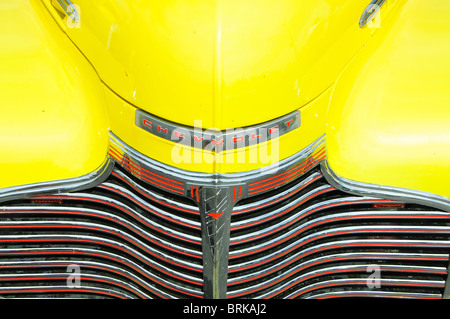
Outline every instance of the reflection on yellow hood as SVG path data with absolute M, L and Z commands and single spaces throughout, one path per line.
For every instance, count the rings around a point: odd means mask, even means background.
M 326 90 L 334 81 L 344 66 L 362 45 L 370 32 L 359 28 L 359 19 L 367 4 L 358 0 L 297 0 L 241 1 L 237 0 L 147 1 L 113 0 L 93 1 L 77 0 L 81 18 L 81 28 L 67 28 L 69 35 L 92 63 L 105 83 L 120 96 L 135 106 L 155 115 L 184 125 L 193 126 L 195 120 L 202 120 L 203 127 L 223 129 L 258 124 L 286 114 L 304 105 Z

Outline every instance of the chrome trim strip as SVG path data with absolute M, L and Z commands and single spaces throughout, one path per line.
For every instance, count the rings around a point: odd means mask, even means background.
M 73 22 L 77 23 L 80 21 L 80 17 L 73 4 L 70 0 L 57 0 L 61 7 L 70 18 L 72 18 Z
M 351 235 L 362 233 L 376 233 L 381 231 L 386 233 L 407 232 L 426 233 L 430 231 L 437 233 L 450 233 L 450 226 L 443 227 L 431 226 L 390 226 L 384 225 L 382 226 L 358 226 L 340 227 L 332 228 L 320 231 L 301 238 L 295 242 L 298 245 L 303 245 L 304 243 L 313 241 L 338 234 L 347 233 Z M 253 252 L 268 249 L 271 244 L 276 244 L 295 234 L 302 231 L 307 227 L 320 220 L 316 219 L 299 226 L 285 233 L 281 236 L 260 244 L 234 251 L 229 255 L 238 256 L 245 253 L 250 254 Z
M 230 243 L 232 245 L 240 241 L 248 241 L 255 237 L 262 237 L 264 234 L 282 227 L 288 223 L 296 221 L 306 217 L 313 212 L 318 212 L 331 206 L 335 206 L 351 204 L 368 204 L 377 203 L 377 199 L 365 197 L 364 198 L 358 197 L 340 197 L 338 198 L 320 202 L 306 207 L 303 209 L 288 217 L 260 230 L 245 233 L 244 235 L 237 236 L 233 236 Z M 283 212 L 284 209 L 289 209 L 294 205 L 303 201 L 304 199 L 314 195 L 319 190 L 325 191 L 327 188 L 326 184 L 312 191 L 293 202 L 288 203 L 275 211 L 275 213 Z M 272 215 L 272 211 L 262 216 L 264 217 Z M 322 216 L 321 220 L 327 219 L 327 216 Z M 232 226 L 236 225 L 232 222 Z
M 107 270 L 115 273 L 119 273 L 122 276 L 128 276 L 133 278 L 139 285 L 153 293 L 163 295 L 168 298 L 175 298 L 173 295 L 161 290 L 138 277 L 135 273 L 127 270 L 123 267 L 118 267 L 104 261 L 103 262 L 83 259 L 76 260 L 72 258 L 71 260 L 30 260 L 26 261 L 22 260 L 18 261 L 3 262 L 0 264 L 0 268 L 3 266 L 12 266 L 24 268 L 32 268 L 36 269 L 50 267 L 47 265 L 59 265 L 64 266 L 68 264 L 76 264 L 82 267 L 90 268 L 91 267 L 95 268 L 98 267 L 107 268 Z M 98 250 L 94 249 L 75 247 L 48 247 L 46 248 L 28 248 L 2 249 L 2 251 L 14 254 L 20 253 L 21 258 L 35 258 L 37 259 L 36 254 L 42 255 L 44 253 L 49 255 L 56 254 L 62 254 L 66 253 L 70 255 L 79 253 L 82 255 L 90 254 L 93 256 L 100 254 Z M 110 258 L 108 260 L 113 262 L 119 260 L 125 264 L 132 265 L 135 269 L 139 269 L 139 273 L 144 276 L 150 281 L 161 280 L 161 278 L 150 272 L 146 268 L 142 267 L 133 261 L 121 255 L 119 255 L 106 251 L 102 251 L 101 254 Z M 202 293 L 199 291 L 190 290 L 200 295 Z M 168 281 L 163 281 L 166 283 L 175 284 Z M 27 257 L 27 253 L 32 256 L 33 257 Z M 104 257 L 98 257 L 102 260 Z M 39 265 L 35 265 L 38 261 Z
M 151 299 L 150 295 L 142 291 L 133 284 L 131 284 L 125 281 L 119 280 L 111 276 L 107 276 L 89 273 L 84 273 L 80 275 L 80 280 L 84 283 L 81 287 L 85 287 L 85 282 L 93 282 L 97 284 L 117 286 L 119 290 L 121 289 L 126 290 L 131 293 L 140 297 Z M 49 273 L 48 272 L 44 273 L 29 273 L 7 274 L 0 274 L 0 278 L 4 281 L 13 279 L 15 283 L 22 281 L 26 281 L 32 283 L 38 281 L 39 285 L 32 286 L 26 286 L 32 288 L 46 288 L 46 285 L 42 285 L 42 281 L 48 281 L 53 280 L 49 278 L 62 278 L 66 279 L 68 277 L 68 273 L 60 272 L 53 272 Z M 11 288 L 15 287 L 14 283 Z M 0 291 L 1 289 L 4 287 L 0 287 Z
M 363 196 L 370 196 L 394 200 L 407 203 L 412 203 L 429 206 L 445 211 L 450 212 L 450 198 L 426 192 L 403 188 L 388 186 L 365 183 L 351 180 L 338 176 L 330 167 L 329 163 L 326 160 L 321 163 L 321 170 L 328 183 L 337 189 L 352 194 Z
M 361 17 L 359 23 L 360 28 L 362 28 L 366 26 L 376 15 L 380 11 L 382 6 L 385 4 L 386 0 L 373 0 L 366 8 Z
M 291 299 L 296 298 L 312 290 L 319 289 L 325 286 L 331 287 L 335 286 L 356 285 L 367 286 L 367 278 L 349 278 L 347 279 L 338 279 L 322 281 L 318 283 L 311 284 L 303 287 L 292 293 L 284 298 L 287 299 Z M 410 279 L 412 280 L 400 279 L 380 279 L 380 285 L 383 286 L 388 285 L 388 286 L 415 287 L 427 287 L 425 286 L 440 287 L 445 285 L 445 281 L 429 280 L 418 280 Z M 380 293 L 383 290 L 379 290 Z
M 200 229 L 201 223 L 169 213 L 156 207 L 148 202 L 143 200 L 137 196 L 133 193 L 122 187 L 114 184 L 108 183 L 104 183 L 100 185 L 107 186 L 115 191 L 113 192 L 115 193 L 118 191 L 123 193 L 127 195 L 144 206 L 146 210 L 151 214 L 156 215 L 154 212 L 164 216 L 168 221 L 173 220 L 177 222 L 186 224 L 193 227 Z M 126 197 L 119 193 L 118 196 Z M 102 196 L 97 196 L 100 197 Z
M 200 244 L 201 242 L 200 238 L 183 232 L 172 229 L 161 223 L 159 223 L 146 217 L 141 214 L 136 210 L 125 204 L 121 202 L 111 198 L 98 195 L 89 194 L 81 193 L 63 193 L 57 195 L 62 196 L 69 199 L 69 201 L 71 197 L 81 197 L 89 199 L 100 200 L 106 205 L 110 205 L 116 209 L 120 209 L 124 213 L 136 220 L 136 216 L 143 220 L 146 223 L 157 229 L 159 232 L 163 232 L 170 235 L 170 236 L 183 238 L 187 241 L 194 242 Z M 43 208 L 42 206 L 30 206 L 26 208 L 29 209 Z M 0 209 L 7 210 L 13 209 L 8 206 L 2 207 L 0 205 Z M 99 210 L 93 210 L 94 212 L 99 213 L 103 215 L 108 214 L 104 212 Z M 58 209 L 58 207 L 49 206 L 45 208 L 50 210 L 54 209 Z M 118 215 L 109 215 L 114 218 L 118 220 Z M 89 210 L 82 208 L 78 211 Z M 15 207 L 22 208 L 22 206 L 13 206 Z M 63 207 L 63 210 L 68 208 Z M 76 211 L 76 210 L 77 209 L 70 209 Z M 157 211 L 162 211 L 160 210 L 154 210 Z M 142 224 L 142 221 L 139 222 Z
M 234 206 L 233 211 L 233 216 L 244 212 L 249 212 L 263 207 L 265 208 L 269 206 L 273 205 L 284 199 L 285 195 L 289 197 L 294 195 L 298 191 L 302 189 L 303 187 L 314 179 L 322 177 L 322 174 L 316 172 L 306 177 L 308 178 L 302 179 L 299 183 L 284 191 L 272 196 L 266 197 L 260 200 L 254 201 L 250 203 L 243 205 L 238 204 Z
M 418 218 L 422 218 L 427 215 L 434 218 L 437 216 L 444 219 L 450 219 L 450 214 L 443 212 L 438 212 L 436 213 L 428 211 L 361 211 L 355 212 L 350 211 L 346 212 L 326 215 L 319 218 L 315 218 L 311 219 L 307 222 L 300 223 L 296 228 L 291 230 L 292 233 L 297 232 L 302 229 L 306 229 L 319 222 L 321 226 L 325 224 L 334 222 L 336 220 L 348 218 L 352 220 L 369 219 L 379 219 L 380 217 L 388 219 L 399 218 L 411 219 Z M 289 218 L 281 221 L 278 223 L 259 231 L 255 232 L 249 232 L 244 235 L 237 237 L 233 237 L 232 242 L 238 241 L 249 240 L 257 236 L 260 237 L 266 233 L 279 228 L 280 230 L 283 225 L 295 220 L 299 220 L 305 217 L 297 214 Z M 402 228 L 408 226 L 399 226 L 391 225 L 394 227 Z M 432 228 L 432 226 L 422 226 L 426 228 Z M 280 241 L 283 236 L 279 236 L 278 239 Z M 288 232 L 283 235 L 288 236 Z M 374 225 L 369 227 L 375 227 Z M 255 249 L 255 246 L 251 247 Z
M 445 288 L 443 294 L 443 299 L 450 299 L 450 261 L 447 266 L 447 270 L 448 274 L 446 278 L 446 283 Z
M 110 131 L 110 136 L 111 144 L 118 147 L 122 152 L 126 154 L 134 160 L 143 165 L 150 170 L 157 172 L 163 176 L 168 176 L 175 180 L 180 181 L 198 182 L 209 185 L 214 179 L 214 174 L 194 172 L 183 170 L 163 163 L 146 156 L 133 148 L 129 146 L 118 137 L 114 133 Z
M 137 189 L 143 193 L 144 193 L 146 197 L 150 200 L 154 200 L 155 199 L 159 201 L 163 202 L 169 205 L 176 206 L 181 209 L 185 209 L 195 211 L 199 213 L 200 213 L 198 206 L 193 204 L 192 202 L 192 205 L 185 204 L 159 195 L 143 187 L 121 172 L 120 170 L 114 169 L 114 171 L 113 172 L 122 178 L 127 181 L 128 185 Z M 105 183 L 102 185 L 109 185 L 109 183 Z
M 450 241 L 440 240 L 409 240 L 404 239 L 400 240 L 396 239 L 354 239 L 348 240 L 342 239 L 344 240 L 335 240 L 312 246 L 302 250 L 301 252 L 297 253 L 297 256 L 306 256 L 318 251 L 324 251 L 332 249 L 335 247 L 363 247 L 367 248 L 368 246 L 375 247 L 393 247 L 400 246 L 429 247 L 432 245 L 439 247 L 450 248 Z M 299 242 L 294 242 L 280 250 L 270 253 L 258 258 L 252 258 L 252 260 L 230 265 L 229 270 L 231 272 L 239 271 L 244 268 L 245 269 L 262 265 L 270 261 L 270 259 L 281 258 L 288 251 L 300 247 Z M 281 263 L 286 264 L 291 259 L 283 259 Z
M 223 174 L 219 173 L 213 174 L 188 171 L 176 168 L 157 161 L 146 156 L 129 146 L 125 143 L 112 132 L 110 132 L 111 142 L 122 150 L 121 151 L 128 155 L 133 159 L 164 176 L 168 176 L 175 180 L 191 184 L 209 186 L 215 185 L 218 186 L 232 186 L 239 185 L 253 181 L 261 180 L 261 176 L 265 176 L 269 177 L 273 174 L 280 173 L 287 170 L 296 164 L 305 160 L 319 148 L 324 145 L 324 141 L 325 135 L 322 136 L 301 151 L 277 163 L 262 168 L 244 172 Z
M 96 286 L 88 285 L 84 285 L 79 288 L 70 288 L 66 285 L 50 285 L 48 286 L 23 286 L 15 287 L 17 286 L 9 287 L 1 287 L 0 291 L 7 291 L 9 290 L 14 291 L 15 294 L 20 293 L 26 293 L 30 294 L 37 293 L 43 293 L 42 289 L 43 290 L 48 290 L 49 293 L 59 293 L 68 292 L 75 293 L 79 290 L 82 293 L 88 290 L 93 292 L 97 292 L 99 294 L 114 295 L 121 297 L 125 299 L 136 299 L 136 296 L 127 293 L 115 291 L 111 293 L 111 289 L 107 288 L 103 288 Z M 19 292 L 16 291 L 19 290 Z
M 102 183 L 109 176 L 112 171 L 115 163 L 107 156 L 103 164 L 95 171 L 83 176 L 68 179 L 52 181 L 16 186 L 0 189 L 0 202 L 8 201 L 12 200 L 29 198 L 36 195 L 53 194 L 77 191 L 94 187 Z
M 358 264 L 356 263 L 351 265 L 338 265 L 319 268 L 308 271 L 281 285 L 277 285 L 276 291 L 282 292 L 281 291 L 308 279 L 315 278 L 326 275 L 332 272 L 336 272 L 340 274 L 352 272 L 365 272 L 370 264 Z M 414 266 L 409 266 L 390 264 L 381 264 L 379 265 L 381 272 L 389 270 L 389 271 L 402 272 L 408 272 L 430 273 L 438 271 L 446 271 L 445 267 Z M 260 281 L 256 284 L 237 290 L 233 291 L 233 293 L 229 293 L 228 297 L 232 297 L 235 295 L 240 295 L 251 292 L 255 290 L 265 288 L 271 285 L 273 285 L 272 280 L 267 280 L 262 282 Z M 262 299 L 274 294 L 274 290 L 254 297 L 256 299 Z
M 100 269 L 102 271 L 106 271 L 124 276 L 130 276 L 137 279 L 136 280 L 140 285 L 155 294 L 168 298 L 176 298 L 173 293 L 176 292 L 194 297 L 202 298 L 201 286 L 198 286 L 198 290 L 190 289 L 185 284 L 167 281 L 160 277 L 153 274 L 151 278 L 147 277 L 148 281 L 142 280 L 142 278 L 138 278 L 135 274 L 125 271 L 122 268 L 113 266 L 107 263 L 95 261 L 89 261 L 81 259 L 73 259 L 69 260 L 45 261 L 40 260 L 30 261 L 26 261 L 6 262 L 1 264 L 0 268 L 5 267 L 12 268 L 31 269 L 35 270 L 40 268 L 63 267 L 71 264 L 75 264 L 79 266 L 83 269 L 84 268 Z M 155 284 L 165 287 L 166 291 L 157 288 Z M 143 272 L 143 268 L 139 265 L 139 269 Z M 72 250 L 79 249 L 77 247 Z
M 394 298 L 417 299 L 439 299 L 443 296 L 439 294 L 413 293 L 403 292 L 393 292 L 370 290 L 348 290 L 346 291 L 337 291 L 330 293 L 321 293 L 309 296 L 304 299 L 323 299 L 327 298 L 350 297 L 358 296 L 363 297 L 370 297 L 374 298 L 375 297 Z
M 135 237 L 122 231 L 117 231 L 115 227 L 106 226 L 100 223 L 73 221 L 68 221 L 52 220 L 51 217 L 44 221 L 27 221 L 21 220 L 20 224 L 26 224 L 28 223 L 37 225 L 54 223 L 55 225 L 62 224 L 80 225 L 96 227 L 100 230 L 104 229 L 105 232 L 111 231 L 118 234 L 125 236 L 144 247 L 156 255 L 174 262 L 177 263 L 183 264 L 189 267 L 201 270 L 201 265 L 197 265 L 193 263 L 186 263 L 186 261 L 177 258 L 164 252 L 149 246 L 143 243 Z M 46 209 L 49 213 L 65 211 L 70 216 L 71 212 L 78 212 L 82 213 L 95 214 L 105 219 L 105 221 L 120 223 L 127 225 L 128 221 L 118 216 L 99 210 L 95 210 L 83 208 L 74 208 L 69 211 L 68 209 L 61 209 L 57 207 L 35 207 L 37 206 L 29 207 L 23 206 L 16 209 L 20 210 L 39 211 L 41 219 L 43 214 L 46 213 L 41 211 Z M 183 251 L 183 253 L 188 253 L 200 257 L 201 255 L 199 251 L 192 250 L 182 246 L 178 246 L 170 242 L 160 238 L 151 233 L 144 230 L 136 224 L 130 223 L 128 228 L 135 228 L 130 230 L 134 233 L 145 233 L 149 238 L 157 243 L 158 247 L 168 249 L 172 248 L 178 251 Z M 13 209 L 5 209 L 4 207 L 0 207 L 2 214 L 14 214 L 15 210 Z M 14 224 L 17 222 L 10 221 L 8 222 L 0 222 L 0 225 L 6 225 Z M 105 238 L 104 241 L 110 243 L 115 243 Z M 120 242 L 116 242 L 118 246 L 123 246 Z M 45 237 L 54 235 L 42 235 Z
M 271 282 L 294 273 L 301 269 L 305 269 L 325 263 L 336 261 L 344 262 L 358 259 L 359 260 L 365 260 L 369 262 L 374 259 L 397 260 L 420 260 L 424 261 L 431 260 L 448 261 L 449 257 L 448 254 L 415 253 L 373 252 L 352 252 L 328 254 L 325 252 L 323 256 L 317 257 L 306 261 L 299 264 L 294 268 L 287 269 L 281 272 L 275 277 L 269 280 Z M 307 257 L 302 250 L 301 251 L 263 270 L 257 270 L 250 273 L 250 270 L 247 270 L 248 273 L 234 277 L 228 281 L 229 286 L 244 282 L 248 282 L 266 276 L 287 266 L 300 258 Z
M 323 192 L 330 188 L 328 185 L 321 185 L 290 202 L 283 206 L 252 218 L 247 218 L 241 221 L 233 222 L 231 224 L 231 230 L 238 228 L 243 228 L 255 225 L 264 222 L 273 218 L 277 215 L 287 213 L 295 209 L 295 206 L 303 202 L 309 198 L 313 199 L 318 193 Z M 256 232 L 249 232 L 244 235 L 240 236 L 234 236 L 229 244 L 232 244 L 236 241 L 244 240 L 250 238 L 255 234 L 255 236 L 261 236 L 264 232 L 269 232 L 277 228 L 286 223 L 298 218 L 300 214 L 295 214 L 289 218 L 279 222 L 279 223 L 270 225 L 270 226 Z
M 88 235 L 55 235 L 51 234 L 45 235 L 13 235 L 9 236 L 5 235 L 0 235 L 0 242 L 7 240 L 10 242 L 14 242 L 14 240 L 26 240 L 30 242 L 34 240 L 52 240 L 50 241 L 60 240 L 63 242 L 71 241 L 91 243 L 93 242 L 98 243 L 105 243 L 106 248 L 110 245 L 120 247 L 122 251 L 139 259 L 157 271 L 163 270 L 166 272 L 175 274 L 184 280 L 196 282 L 202 284 L 200 279 L 177 271 L 172 268 L 169 268 L 159 263 L 154 259 L 149 258 L 137 250 L 122 243 L 107 239 L 103 237 Z M 195 264 L 189 264 L 188 267 L 194 268 Z M 7 264 L 6 262 L 2 262 L 1 266 Z M 154 274 L 152 275 L 159 278 L 159 277 Z
M 64 225 L 69 226 L 73 226 L 86 227 L 84 229 L 95 228 L 95 231 L 103 233 L 106 235 L 111 234 L 115 236 L 126 237 L 126 239 L 130 245 L 143 247 L 154 254 L 163 258 L 171 259 L 166 252 L 162 252 L 144 243 L 139 239 L 129 233 L 117 230 L 115 227 L 107 226 L 101 223 L 97 223 L 81 221 L 65 221 L 49 218 L 44 220 L 40 217 L 41 220 L 35 220 L 22 218 L 20 222 L 8 221 L 1 221 L 0 226 L 5 228 L 12 225 L 22 226 L 23 225 L 36 225 L 36 229 L 40 225 L 47 225 L 60 226 Z M 155 236 L 149 232 L 147 232 L 140 227 L 132 224 L 128 228 L 134 234 L 147 241 L 151 239 L 158 248 L 173 249 L 179 254 L 190 254 L 201 257 L 201 254 L 197 251 L 189 249 L 185 247 L 175 245 L 169 242 Z M 78 210 L 81 211 L 94 213 L 103 217 L 107 223 L 109 221 L 115 216 L 108 214 L 102 214 L 102 211 L 89 210 Z M 121 223 L 126 222 L 126 220 L 116 217 L 114 221 L 117 225 L 117 219 Z M 6 214 L 10 212 L 2 210 L 2 214 Z M 182 263 L 182 261 L 178 259 L 178 263 Z M 145 234 L 147 238 L 141 235 L 141 234 Z M 35 229 L 30 227 L 28 230 Z M 111 215 L 108 219 L 107 215 Z M 67 213 L 70 214 L 69 210 Z

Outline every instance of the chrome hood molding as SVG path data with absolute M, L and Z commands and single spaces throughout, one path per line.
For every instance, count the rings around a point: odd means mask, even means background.
M 8 201 L 16 199 L 29 198 L 36 195 L 49 194 L 54 194 L 68 192 L 72 192 L 89 188 L 94 187 L 102 183 L 111 173 L 115 163 L 108 157 L 106 157 L 104 163 L 97 169 L 89 174 L 78 177 L 62 180 L 51 181 L 11 187 L 0 189 L 0 202 Z
M 345 192 L 362 196 L 371 196 L 388 199 L 404 202 L 413 203 L 430 206 L 439 209 L 450 212 L 450 199 L 443 196 L 421 191 L 402 188 L 365 183 L 354 181 L 338 176 L 330 167 L 329 163 L 326 160 L 321 163 L 321 169 L 328 182 L 334 187 Z

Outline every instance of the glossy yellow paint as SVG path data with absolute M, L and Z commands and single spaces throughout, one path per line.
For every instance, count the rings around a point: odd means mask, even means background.
M 382 27 L 391 30 L 382 36 L 373 38 L 342 74 L 338 81 L 331 100 L 327 131 L 327 148 L 330 166 L 339 175 L 355 181 L 413 189 L 450 197 L 450 19 L 450 3 L 446 1 L 432 0 L 428 1 L 404 1 L 392 12 L 396 18 L 382 20 Z
M 300 109 L 302 122 L 301 127 L 287 134 L 283 135 L 278 139 L 250 147 L 243 148 L 236 151 L 229 151 L 216 154 L 210 151 L 190 148 L 151 134 L 135 125 L 135 108 L 105 87 L 108 104 L 112 130 L 116 135 L 130 146 L 153 159 L 178 168 L 192 171 L 210 173 L 227 173 L 245 171 L 256 169 L 275 163 L 280 160 L 296 153 L 304 148 L 324 134 L 327 109 L 331 92 L 331 87 L 307 105 Z
M 80 6 L 82 20 L 80 29 L 68 29 L 68 34 L 93 62 L 104 82 L 111 119 L 111 130 L 132 147 L 155 160 L 190 171 L 226 173 L 252 170 L 274 163 L 296 153 L 324 134 L 327 107 L 333 82 L 346 63 L 359 51 L 365 41 L 378 30 L 359 27 L 358 23 L 365 6 L 354 2 L 320 1 L 316 3 L 288 1 L 279 5 L 277 19 L 270 19 L 274 3 L 259 5 L 252 3 L 241 4 L 230 2 L 225 6 L 220 1 L 206 11 L 204 2 L 196 1 L 183 4 L 171 2 L 165 4 L 143 3 L 138 4 L 127 1 L 107 1 L 90 5 L 80 0 L 75 2 Z M 217 154 L 184 147 L 152 135 L 136 126 L 134 122 L 136 107 L 140 102 L 145 110 L 170 121 L 191 126 L 200 119 L 204 128 L 218 127 L 233 128 L 239 123 L 244 126 L 254 124 L 255 118 L 269 120 L 296 109 L 301 111 L 301 127 L 275 141 L 236 151 Z M 221 36 L 221 47 L 229 47 L 221 53 L 210 49 L 201 49 L 193 39 L 199 36 L 187 36 L 179 24 L 206 20 L 211 18 L 218 20 L 209 25 L 197 26 L 203 32 L 219 32 L 212 26 L 219 23 L 221 30 L 229 30 L 228 37 Z M 264 11 L 272 25 L 260 16 L 250 26 L 244 16 L 237 17 L 233 5 L 248 14 L 250 6 Z M 150 24 L 141 16 L 151 12 L 153 23 L 163 24 L 144 42 L 138 35 Z M 213 64 L 203 65 L 200 61 L 211 61 L 216 59 L 234 61 L 225 68 L 217 80 Z M 235 102 L 222 109 L 223 104 L 214 102 L 214 87 L 220 94 L 235 98 Z M 150 85 L 139 95 L 141 99 L 130 98 L 130 92 L 137 92 L 137 86 L 155 82 L 156 92 Z M 280 75 L 261 84 L 256 75 L 266 72 Z M 285 102 L 293 96 L 285 90 L 295 83 L 297 102 L 292 104 Z M 295 36 L 289 43 L 281 40 L 292 23 Z M 170 81 L 183 81 L 183 90 L 174 95 Z M 172 10 L 177 13 L 181 5 L 195 15 L 189 15 L 166 15 Z M 209 84 L 205 88 L 189 77 L 209 73 L 202 81 Z M 169 105 L 153 103 L 152 98 L 163 100 L 182 99 Z M 206 114 L 198 105 L 198 99 L 210 100 Z M 155 46 L 153 37 L 159 37 L 162 31 L 170 33 L 171 37 L 166 37 Z M 196 40 L 205 45 L 214 38 L 210 33 Z M 268 35 L 271 41 L 248 42 L 253 36 L 259 39 Z M 120 20 L 117 15 L 132 14 L 136 19 Z M 208 112 L 216 114 L 223 113 L 218 117 L 222 122 L 211 119 Z M 161 78 L 164 68 L 173 80 Z M 106 17 L 102 20 L 89 19 L 89 15 Z M 239 71 L 240 75 L 233 78 L 226 73 Z M 279 55 L 283 51 L 295 50 L 295 54 Z M 221 8 L 220 19 L 212 12 Z M 161 68 L 156 74 L 147 68 Z M 183 46 L 189 47 L 188 53 L 179 49 Z M 204 72 L 195 72 L 193 68 L 203 68 Z M 113 36 L 119 44 L 113 47 Z M 135 85 L 129 88 L 131 76 Z M 143 52 L 147 52 L 147 60 L 142 58 Z M 107 30 L 116 30 L 106 37 Z M 198 57 L 194 60 L 188 54 L 194 54 Z M 127 66 L 123 61 L 130 61 L 132 66 Z M 238 49 L 243 47 L 245 54 L 241 54 Z M 172 57 L 165 60 L 160 54 Z M 123 83 L 115 83 L 116 79 L 122 79 Z M 178 59 L 176 63 L 172 59 L 173 55 Z M 285 25 L 277 29 L 276 24 Z M 140 55 L 132 55 L 135 50 Z M 106 43 L 100 40 L 108 38 Z M 109 64 L 112 56 L 115 60 Z M 122 61 L 119 67 L 116 61 Z M 301 16 L 307 12 L 309 16 Z
M 1 171 L 0 188 L 33 183 L 77 177 L 94 171 L 104 162 L 108 146 L 108 120 L 102 88 L 92 67 L 55 24 L 41 3 L 37 1 L 16 0 L 16 1 L 0 1 L 0 165 Z
M 66 32 L 92 63 L 107 86 L 132 105 L 176 123 L 193 126 L 195 120 L 202 120 L 203 127 L 223 129 L 248 126 L 264 122 L 286 114 L 305 105 L 332 85 L 344 66 L 359 49 L 371 34 L 371 30 L 359 28 L 358 21 L 369 1 L 353 0 L 274 0 L 262 1 L 218 0 L 214 1 L 194 0 L 187 1 L 73 0 L 80 8 L 81 23 L 79 28 L 65 28 Z M 50 7 L 50 0 L 41 0 Z
M 54 0 L 29 1 L 18 0 L 13 3 L 0 0 L 0 92 L 2 99 L 0 129 L 1 166 L 6 173 L 0 180 L 0 188 L 11 186 L 81 176 L 94 170 L 106 159 L 109 129 L 133 148 L 158 161 L 190 171 L 226 173 L 252 170 L 285 158 L 299 151 L 326 133 L 328 160 L 331 168 L 340 176 L 357 181 L 420 190 L 450 197 L 447 183 L 450 177 L 450 80 L 450 41 L 438 41 L 450 37 L 449 15 L 450 5 L 438 0 L 388 0 L 382 11 L 381 28 L 359 28 L 359 19 L 369 1 L 351 0 L 217 1 L 188 1 L 76 0 L 81 18 L 80 25 L 71 25 Z M 151 135 L 134 124 L 135 111 L 139 108 L 173 122 L 190 126 L 201 119 L 203 128 L 236 128 L 261 123 L 299 109 L 301 113 L 301 127 L 271 142 L 259 145 L 256 161 L 249 160 L 250 149 L 211 155 L 203 151 L 182 147 L 178 157 L 174 155 L 175 143 Z
M 72 1 L 79 6 L 80 28 L 67 28 L 67 19 L 60 16 L 61 9 L 54 0 L 42 0 L 62 28 L 92 63 L 104 82 L 111 119 L 111 130 L 130 145 L 153 159 L 191 171 L 226 173 L 256 169 L 294 154 L 323 134 L 329 89 L 344 66 L 374 31 L 359 28 L 358 21 L 366 5 L 356 0 L 343 1 L 271 1 L 266 3 L 231 1 L 191 1 L 187 2 L 171 1 L 163 3 L 126 1 L 122 0 L 93 2 L 80 0 Z M 200 120 L 203 128 L 236 128 L 264 122 L 302 107 L 302 127 L 276 141 L 259 145 L 254 156 L 254 148 L 220 154 L 184 148 L 176 154 L 175 143 L 153 136 L 134 125 L 134 113 L 137 107 L 176 123 L 192 126 Z

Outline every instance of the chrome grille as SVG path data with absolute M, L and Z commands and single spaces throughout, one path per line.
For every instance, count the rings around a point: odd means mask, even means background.
M 5 296 L 15 297 L 32 296 L 75 296 L 133 298 L 201 298 L 203 285 L 200 216 L 198 207 L 187 199 L 167 193 L 143 183 L 121 168 L 117 166 L 108 179 L 97 187 L 82 192 L 37 196 L 29 200 L 17 200 L 6 203 L 1 207 L 0 232 L 0 272 L 0 293 Z M 66 281 L 68 277 L 67 266 L 75 264 L 81 267 L 81 287 L 68 289 Z
M 337 190 L 327 183 L 317 166 L 293 182 L 263 196 L 246 198 L 234 207 L 231 222 L 228 285 L 227 298 L 325 298 L 349 296 L 367 296 L 417 298 L 441 298 L 444 290 L 449 256 L 450 240 L 449 213 L 422 206 L 347 194 Z M 369 288 L 372 267 L 380 273 L 379 287 Z
M 242 173 L 224 174 L 211 174 L 183 171 L 152 160 L 127 145 L 112 133 L 110 156 L 114 163 L 107 161 L 98 171 L 77 179 L 6 189 L 0 196 L 0 295 L 4 297 L 177 298 L 307 298 L 360 297 L 440 298 L 444 295 L 450 249 L 450 213 L 443 210 L 450 206 L 447 200 L 442 198 L 431 208 L 436 199 L 424 200 L 424 195 L 410 194 L 404 190 L 389 188 L 387 199 L 350 194 L 337 189 L 341 186 L 327 169 L 323 136 L 303 150 L 272 167 Z M 81 267 L 81 287 L 69 289 L 67 281 L 71 264 Z M 371 287 L 371 269 L 379 272 L 379 286 Z M 393 198 L 398 193 L 405 203 Z M 30 198 L 24 200 L 24 191 Z

